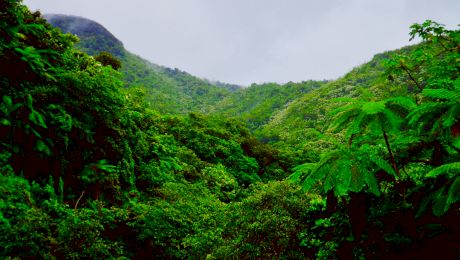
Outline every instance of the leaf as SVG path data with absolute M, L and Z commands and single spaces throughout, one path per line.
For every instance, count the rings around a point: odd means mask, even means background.
M 446 204 L 446 212 L 448 209 L 451 205 L 460 201 L 460 177 L 457 177 L 453 183 L 451 185 L 449 189 Z
M 379 102 L 369 102 L 365 103 L 362 107 L 362 111 L 366 114 L 368 115 L 372 115 L 377 114 L 384 111 L 385 109 L 385 102 L 381 101 Z
M 31 95 L 29 94 L 27 95 L 27 99 L 26 103 L 27 107 L 31 110 L 33 110 L 33 99 Z
M 47 126 L 45 122 L 44 117 L 38 112 L 34 110 L 32 110 L 32 111 L 29 115 L 29 120 L 35 124 L 36 125 L 38 125 L 44 128 L 47 128 Z
M 426 117 L 432 114 L 436 115 L 437 114 L 442 113 L 439 111 L 444 111 L 448 106 L 449 108 L 450 103 L 446 102 L 429 102 L 431 103 L 427 103 L 423 104 L 412 111 L 406 116 L 409 120 L 409 125 L 413 126 L 419 122 L 420 122 L 421 118 Z
M 440 176 L 438 175 L 443 175 L 447 174 L 451 177 L 456 175 L 460 173 L 460 162 L 455 162 L 453 163 L 445 164 L 434 169 L 429 172 L 426 176 L 426 177 L 430 178 L 434 178 Z
M 367 172 L 364 179 L 369 188 L 371 192 L 377 196 L 380 196 L 380 192 L 379 185 L 375 176 L 373 172 Z
M 456 105 L 453 105 L 446 113 L 446 115 L 443 121 L 443 127 L 446 128 L 451 128 L 457 121 L 457 117 L 459 114 L 459 112 L 460 106 Z
M 432 196 L 428 196 L 423 198 L 418 209 L 416 213 L 415 218 L 419 218 L 423 213 L 425 213 L 431 200 L 432 200 Z
M 303 182 L 302 185 L 302 189 L 305 191 L 309 191 L 313 186 L 317 182 L 321 179 L 325 177 L 321 173 L 321 171 L 314 170 L 309 174 Z M 328 165 L 324 165 L 323 168 L 324 170 L 324 168 L 328 169 L 329 167 Z
M 338 169 L 337 172 L 333 178 L 335 177 L 335 193 L 337 196 L 341 196 L 346 194 L 349 190 L 349 188 L 351 181 L 352 176 L 351 169 L 351 162 L 348 160 L 340 160 L 337 165 Z
M 8 96 L 4 95 L 6 96 L 3 96 L 3 101 L 8 108 L 11 108 L 13 106 L 12 103 L 12 99 Z
M 1 118 L 0 121 L 0 125 L 9 126 L 11 125 L 11 123 L 8 119 L 4 118 Z
M 51 155 L 52 154 L 50 149 L 48 147 L 43 141 L 39 139 L 36 143 L 36 147 L 37 151 L 42 152 L 43 152 L 47 155 Z
M 408 97 L 395 97 L 393 98 L 385 99 L 386 103 L 392 103 L 397 104 L 407 110 L 411 110 L 417 107 L 417 106 L 413 99 Z
M 288 179 L 289 180 L 293 182 L 299 182 L 303 179 L 304 179 L 306 175 L 310 174 L 313 168 L 314 169 L 316 166 L 316 164 L 312 163 L 307 163 L 300 165 L 293 168 L 294 173 L 289 176 Z
M 386 161 L 379 157 L 371 155 L 370 157 L 369 155 L 370 160 L 375 164 L 381 169 L 388 173 L 397 179 L 398 179 L 398 177 L 395 171 L 391 165 Z
M 456 137 L 452 143 L 452 145 L 458 149 L 460 149 L 460 137 L 457 138 Z
M 446 210 L 447 195 L 445 193 L 445 188 L 447 187 L 444 187 L 442 188 L 434 194 L 433 207 L 433 214 L 438 217 L 443 216 L 441 215 L 445 214 Z
M 457 93 L 446 89 L 424 89 L 422 92 L 423 95 L 430 98 L 437 99 L 442 99 L 446 100 L 453 101 L 459 98 L 460 98 L 460 94 Z

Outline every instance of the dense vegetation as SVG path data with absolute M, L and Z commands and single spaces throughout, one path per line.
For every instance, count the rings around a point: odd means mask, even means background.
M 110 49 L 96 50 L 94 58 L 83 52 L 85 43 L 75 46 L 78 39 L 53 27 L 37 13 L 32 13 L 17 0 L 0 0 L 0 254 L 1 258 L 210 258 L 273 258 L 290 259 L 321 258 L 413 258 L 434 256 L 454 259 L 460 257 L 460 85 L 459 72 L 460 34 L 431 21 L 411 26 L 411 35 L 421 37 L 422 43 L 399 51 L 377 55 L 372 62 L 359 67 L 337 81 L 255 85 L 243 90 L 226 89 L 198 79 L 184 72 L 154 66 L 125 51 L 119 56 Z

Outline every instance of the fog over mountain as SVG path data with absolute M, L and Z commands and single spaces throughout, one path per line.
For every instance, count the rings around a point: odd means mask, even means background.
M 408 28 L 413 23 L 430 19 L 446 24 L 449 28 L 457 25 L 460 8 L 460 1 L 454 0 L 431 1 L 427 0 L 352 0 L 310 1 L 290 0 L 285 1 L 261 0 L 210 1 L 200 0 L 183 1 L 175 0 L 158 0 L 112 1 L 68 0 L 64 1 L 46 0 L 26 0 L 25 2 L 31 9 L 40 10 L 44 13 L 59 13 L 83 16 L 97 21 L 105 26 L 124 43 L 127 49 L 161 65 L 178 68 L 207 79 L 247 85 L 253 82 L 264 82 L 273 81 L 280 82 L 337 78 L 352 68 L 369 60 L 375 53 L 397 48 L 409 44 Z

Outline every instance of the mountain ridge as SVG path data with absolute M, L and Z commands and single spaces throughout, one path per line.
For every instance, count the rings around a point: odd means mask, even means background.
M 213 105 L 233 91 L 239 88 L 235 85 L 222 83 L 218 84 L 214 84 L 210 81 L 196 77 L 184 71 L 174 68 L 170 68 L 156 64 L 128 51 L 124 48 L 123 43 L 112 34 L 102 25 L 90 19 L 78 16 L 55 14 L 46 14 L 42 16 L 52 25 L 59 28 L 64 32 L 74 34 L 78 36 L 81 40 L 75 45 L 78 49 L 91 55 L 96 55 L 103 51 L 108 52 L 120 59 L 122 64 L 121 71 L 124 75 L 124 79 L 126 83 L 126 87 L 144 87 L 146 91 L 146 98 L 153 108 L 163 113 L 176 114 L 186 114 L 190 112 L 194 112 L 207 113 Z

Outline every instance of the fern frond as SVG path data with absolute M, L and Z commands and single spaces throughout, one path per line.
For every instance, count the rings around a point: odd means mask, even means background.
M 460 93 L 453 91 L 452 91 L 445 89 L 424 89 L 422 92 L 423 95 L 430 98 L 435 99 L 441 99 L 451 101 L 458 100 L 460 97 Z
M 429 172 L 426 176 L 430 178 L 434 178 L 439 176 L 440 175 L 444 175 L 448 174 L 451 179 L 454 176 L 459 174 L 460 172 L 460 162 L 455 162 L 453 163 L 445 164 L 434 169 Z
M 411 110 L 416 108 L 417 106 L 413 99 L 408 97 L 403 97 L 399 96 L 401 97 L 397 97 L 386 99 L 385 101 L 386 103 L 395 104 L 396 104 L 408 111 L 412 111 Z
M 446 211 L 447 201 L 447 194 L 445 194 L 445 191 L 446 187 L 444 186 L 434 194 L 433 199 L 433 206 L 432 211 L 433 209 L 433 214 L 438 217 L 442 216 Z
M 385 120 L 382 120 L 386 127 L 385 128 L 390 130 L 393 131 L 398 130 L 402 122 L 402 118 L 401 118 L 396 114 L 390 110 L 386 109 L 383 112 L 385 116 Z
M 391 165 L 385 160 L 382 159 L 382 158 L 372 155 L 368 157 L 370 158 L 370 160 L 381 169 L 388 173 L 397 179 L 398 179 L 398 177 L 395 171 Z
M 358 110 L 360 107 L 360 102 L 356 102 L 352 103 L 336 108 L 329 112 L 329 115 L 332 116 L 339 114 L 346 111 L 351 111 Z
M 365 118 L 365 115 L 363 114 L 359 114 L 357 118 L 352 121 L 347 130 L 346 134 L 346 138 L 348 139 L 353 135 L 359 133 L 360 133 L 363 122 Z
M 445 113 L 445 117 L 443 119 L 443 127 L 446 128 L 450 128 L 458 121 L 458 117 L 460 117 L 460 105 L 456 104 L 455 104 Z
M 370 191 L 377 196 L 380 196 L 380 190 L 378 182 L 373 172 L 367 172 L 364 177 L 365 182 L 368 186 Z
M 456 203 L 460 201 L 460 177 L 457 177 L 451 185 L 448 192 L 446 204 L 446 212 L 450 207 L 451 205 Z
M 334 118 L 332 123 L 329 128 L 330 130 L 335 131 L 339 131 L 345 126 L 347 122 L 357 114 L 357 111 L 355 110 L 351 110 L 349 111 L 345 111 L 339 114 Z
M 384 111 L 385 109 L 385 102 L 381 101 L 377 102 L 367 102 L 362 106 L 361 110 L 367 115 L 372 115 L 380 113 Z
M 325 178 L 326 177 L 327 178 L 326 174 L 329 172 L 328 167 L 329 169 L 329 165 L 325 164 L 326 165 L 321 165 L 319 168 L 318 166 L 314 169 L 312 171 L 305 179 L 302 184 L 302 188 L 304 191 L 308 191 L 320 180 Z
M 306 175 L 310 174 L 312 170 L 313 169 L 317 166 L 316 165 L 315 163 L 307 163 L 300 165 L 293 168 L 294 173 L 290 175 L 287 179 L 293 182 L 299 182 L 306 177 Z
M 349 188 L 351 181 L 352 174 L 351 171 L 351 161 L 347 159 L 344 159 L 336 161 L 337 170 L 336 173 L 332 177 L 335 179 L 334 192 L 336 196 L 342 196 L 346 194 L 349 190 Z
M 442 113 L 448 106 L 449 108 L 449 103 L 447 102 L 429 102 L 431 103 L 426 103 L 418 107 L 412 111 L 406 116 L 409 120 L 409 125 L 414 125 L 418 123 L 419 122 L 421 118 L 427 116 L 428 114 L 432 114 L 436 115 Z
M 456 138 L 453 140 L 451 145 L 454 147 L 458 149 L 460 149 L 460 137 Z

